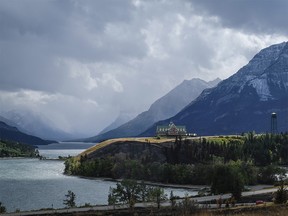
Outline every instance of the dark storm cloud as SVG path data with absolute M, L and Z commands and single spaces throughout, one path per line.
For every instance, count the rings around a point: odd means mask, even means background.
M 145 53 L 143 47 L 145 46 L 141 40 L 132 40 L 128 37 L 120 40 L 121 35 L 114 35 L 113 28 L 119 24 L 123 23 L 128 26 L 132 15 L 132 4 L 128 1 L 119 1 L 115 0 L 101 1 L 75 1 L 71 0 L 51 1 L 26 0 L 20 1 L 12 0 L 6 1 L 0 1 L 0 40 L 1 44 L 0 51 L 0 73 L 1 77 L 0 84 L 0 89 L 19 89 L 19 88 L 50 91 L 51 92 L 59 90 L 67 78 L 67 74 L 62 67 L 56 67 L 55 62 L 64 57 L 65 59 L 69 58 L 84 62 L 104 61 L 109 62 L 114 62 L 126 57 L 142 57 Z M 113 24 L 108 29 L 109 23 Z M 137 34 L 132 34 L 137 38 Z
M 21 40 L 26 37 L 41 38 L 45 46 L 46 41 L 49 52 L 52 48 L 53 54 L 57 54 L 90 60 L 95 58 L 103 60 L 115 60 L 115 55 L 118 52 L 111 53 L 113 47 L 102 46 L 107 42 L 104 37 L 100 37 L 105 33 L 105 29 L 109 23 L 126 23 L 128 26 L 133 12 L 131 3 L 128 1 L 109 0 L 105 1 L 92 1 L 88 0 L 82 1 L 65 0 L 57 1 L 48 1 L 28 0 L 18 1 L 14 0 L 8 1 L 0 1 L 0 38 L 5 41 Z M 129 48 L 123 44 L 123 49 L 129 54 Z M 98 46 L 91 50 L 91 43 Z M 137 49 L 134 49 L 133 55 L 137 54 Z M 135 42 L 135 47 L 137 47 Z
M 47 35 L 52 37 L 63 34 L 65 35 L 70 32 L 66 32 L 67 28 L 73 23 L 77 22 L 78 19 L 82 19 L 81 24 L 87 25 L 93 31 L 98 32 L 103 31 L 103 29 L 108 22 L 128 22 L 131 18 L 131 11 L 132 7 L 130 1 L 124 1 L 110 0 L 102 1 L 86 0 L 82 1 L 66 0 L 57 1 L 55 0 L 48 1 L 30 0 L 2 0 L 0 3 L 0 12 L 1 36 L 8 31 L 14 29 L 21 34 L 29 33 Z
M 269 45 L 287 40 L 286 25 L 285 1 L 258 1 L 176 0 L 21 0 L 0 0 L 0 112 L 20 108 L 40 113 L 53 121 L 61 128 L 71 132 L 80 131 L 93 135 L 115 119 L 121 111 L 138 113 L 144 111 L 156 100 L 185 79 L 198 78 L 209 80 L 219 77 L 223 79 L 234 73 L 261 49 Z
M 197 7 L 206 12 L 207 14 L 216 16 L 220 18 L 222 23 L 227 27 L 246 30 L 251 32 L 274 33 L 288 33 L 288 28 L 284 25 L 288 19 L 288 0 L 201 0 L 199 1 L 195 0 L 191 0 L 192 4 Z

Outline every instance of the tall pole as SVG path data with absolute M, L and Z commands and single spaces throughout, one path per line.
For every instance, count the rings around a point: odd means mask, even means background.
M 277 115 L 274 111 L 271 115 L 271 134 L 276 134 L 278 132 L 277 125 Z

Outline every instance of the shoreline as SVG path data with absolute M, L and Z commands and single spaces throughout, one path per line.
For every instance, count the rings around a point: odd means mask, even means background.
M 135 181 L 139 184 L 143 182 L 144 184 L 152 186 L 158 186 L 166 188 L 188 189 L 190 190 L 199 191 L 204 188 L 211 187 L 207 185 L 186 185 L 174 184 L 170 184 L 155 182 L 147 181 L 137 180 Z M 68 176 L 72 176 L 85 179 L 94 180 L 98 180 L 116 182 L 120 182 L 124 179 L 117 179 L 101 177 L 90 177 L 84 176 L 66 175 Z M 65 175 L 67 174 L 62 173 Z
M 143 182 L 147 185 L 154 186 L 158 186 L 166 188 L 185 189 L 197 191 L 199 191 L 206 188 L 210 188 L 210 186 L 208 185 L 189 185 L 173 184 L 169 184 L 157 182 L 144 181 L 140 180 L 136 180 L 138 184 Z M 91 177 L 83 176 L 67 175 L 63 173 L 63 175 L 86 179 L 93 180 L 109 181 L 114 182 L 120 182 L 124 179 L 117 179 L 101 177 Z M 263 189 L 265 189 L 273 187 L 273 185 L 263 184 L 258 184 L 256 185 L 251 185 L 249 186 L 250 190 L 248 191 L 255 191 Z
M 4 160 L 15 159 L 40 159 L 37 157 L 0 157 L 0 160 Z
M 131 213 L 127 204 L 120 204 L 116 205 L 103 205 L 81 206 L 77 206 L 73 208 L 52 208 L 36 209 L 28 211 L 12 212 L 7 212 L 2 215 L 5 216 L 26 216 L 39 215 L 48 216 L 59 215 L 82 215 L 82 216 L 94 214 L 101 215 L 114 215 L 115 213 L 119 214 L 119 211 L 123 211 L 123 216 Z M 270 201 L 264 201 L 263 204 L 257 205 L 254 199 L 251 203 L 251 198 L 258 200 L 260 196 L 264 198 L 271 193 L 263 193 L 263 194 L 253 195 L 243 196 L 247 199 L 248 198 L 249 202 L 237 202 L 234 208 L 233 206 L 225 207 L 224 203 L 220 208 L 217 203 L 205 202 L 199 202 L 199 209 L 201 213 L 201 206 L 206 211 L 208 210 L 212 212 L 214 211 L 223 213 L 226 212 L 235 211 L 235 213 L 239 213 L 239 209 L 240 211 L 244 210 L 241 215 L 246 215 L 245 213 L 247 210 L 256 211 L 260 208 L 260 210 L 264 208 L 267 214 L 267 208 L 278 208 L 282 206 L 283 208 L 287 209 L 287 204 L 277 205 Z M 151 212 L 152 208 L 156 210 L 156 206 L 154 202 L 140 202 L 136 203 L 134 209 L 136 213 L 144 211 L 144 215 L 148 215 L 147 213 Z M 169 199 L 165 201 L 161 202 L 161 207 L 157 212 L 167 213 L 166 210 L 171 211 Z M 169 214 L 159 214 L 162 215 L 171 215 Z M 195 200 L 197 198 L 190 198 Z M 227 193 L 222 196 L 228 195 Z M 175 215 L 174 213 L 170 216 Z M 181 199 L 177 199 L 178 201 Z

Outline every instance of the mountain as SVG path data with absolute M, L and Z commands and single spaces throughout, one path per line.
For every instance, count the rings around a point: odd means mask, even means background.
M 169 118 L 177 113 L 186 106 L 200 94 L 204 89 L 213 87 L 221 80 L 219 79 L 209 82 L 204 81 L 200 79 L 193 79 L 191 80 L 186 80 L 162 97 L 152 104 L 148 111 L 143 112 L 133 119 L 117 128 L 96 136 L 87 139 L 84 141 L 91 142 L 98 142 L 104 140 L 113 138 L 137 136 L 138 135 L 147 129 L 156 122 L 163 119 Z
M 27 110 L 12 110 L 5 112 L 1 113 L 0 120 L 1 121 L 5 122 L 7 124 L 18 128 L 21 132 L 46 139 L 59 140 L 66 140 L 75 138 L 78 136 L 74 136 L 59 129 L 48 119 L 41 115 Z
M 120 126 L 124 124 L 129 121 L 135 117 L 135 115 L 134 114 L 126 113 L 120 113 L 120 114 L 112 123 L 102 130 L 99 134 L 102 134 L 119 127 Z
M 260 51 L 247 65 L 242 68 L 235 74 L 220 83 L 214 88 L 206 90 L 195 100 L 173 117 L 157 123 L 145 132 L 141 134 L 142 136 L 155 135 L 156 125 L 167 125 L 171 120 L 177 125 L 186 125 L 188 131 L 202 135 L 235 134 L 248 131 L 265 132 L 270 132 L 271 113 L 275 112 L 277 116 L 278 131 L 288 131 L 288 42 L 273 45 Z
M 15 127 L 17 127 L 17 123 L 16 125 L 13 121 L 11 121 L 8 119 L 2 116 L 0 116 L 0 122 L 3 122 L 10 126 Z
M 34 145 L 45 145 L 50 143 L 54 143 L 56 141 L 52 141 L 44 140 L 40 138 L 30 135 L 24 133 L 20 131 L 15 127 L 10 126 L 7 124 L 1 121 L 0 122 L 0 138 L 1 140 L 5 140 L 17 142 L 25 144 Z

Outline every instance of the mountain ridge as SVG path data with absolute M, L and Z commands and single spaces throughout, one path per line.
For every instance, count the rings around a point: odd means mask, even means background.
M 270 116 L 272 112 L 276 112 L 279 116 L 278 121 L 278 128 L 282 131 L 288 130 L 288 42 L 283 43 L 270 46 L 262 50 L 251 59 L 248 64 L 238 70 L 238 72 L 220 83 L 215 88 L 203 91 L 202 94 L 187 106 L 180 112 L 171 118 L 158 122 L 152 127 L 145 132 L 140 136 L 155 135 L 156 125 L 167 124 L 172 121 L 176 124 L 182 124 L 186 125 L 187 129 L 202 135 L 210 135 L 238 133 L 250 131 L 266 132 L 270 130 Z
M 20 131 L 24 133 L 38 137 L 41 137 L 41 139 L 56 140 L 66 140 L 78 137 L 81 136 L 74 136 L 68 133 L 63 131 L 55 126 L 49 119 L 42 115 L 38 113 L 32 111 L 26 110 L 8 110 L 10 111 L 2 112 L 0 115 L 0 121 L 2 121 L 9 125 L 16 127 Z
M 55 143 L 57 141 L 48 140 L 44 140 L 38 137 L 26 134 L 18 130 L 18 128 L 16 127 L 11 126 L 2 121 L 0 121 L 0 138 L 1 140 L 5 140 L 22 143 L 24 144 L 35 145 L 46 145 L 51 143 Z
M 147 129 L 157 121 L 170 117 L 174 115 L 182 109 L 199 95 L 204 89 L 209 88 L 217 84 L 221 80 L 218 78 L 209 82 L 196 78 L 189 80 L 185 80 L 180 84 L 170 91 L 165 95 L 157 100 L 152 104 L 148 110 L 141 113 L 133 119 L 122 125 L 117 128 L 100 135 L 85 139 L 85 141 L 90 142 L 98 142 L 104 140 L 113 138 L 126 137 L 132 137 L 138 135 Z
M 110 124 L 101 131 L 98 135 L 102 134 L 117 128 L 122 125 L 126 123 L 132 119 L 136 117 L 135 116 L 134 114 L 124 113 L 120 113 L 120 115 Z

